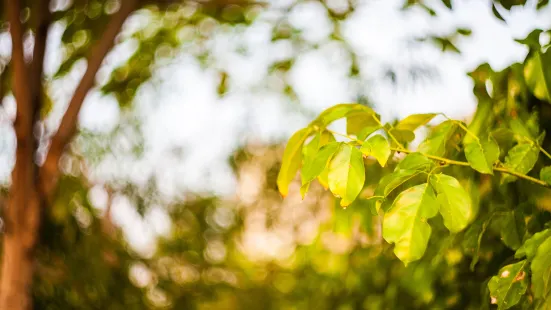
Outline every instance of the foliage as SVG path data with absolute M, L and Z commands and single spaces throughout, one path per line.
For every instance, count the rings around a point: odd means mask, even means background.
M 469 126 L 462 121 L 435 114 L 415 114 L 393 123 L 382 124 L 378 115 L 371 108 L 358 104 L 339 104 L 324 111 L 307 127 L 302 130 L 302 141 L 290 141 L 287 148 L 300 149 L 311 136 L 320 133 L 334 135 L 345 154 L 323 155 L 323 161 L 316 160 L 319 152 L 310 152 L 304 159 L 294 158 L 294 169 L 298 170 L 304 161 L 310 163 L 309 169 L 318 173 L 329 166 L 328 183 L 339 184 L 328 188 L 344 207 L 354 204 L 357 196 L 362 190 L 371 193 L 361 198 L 369 201 L 370 206 L 364 206 L 365 211 L 382 217 L 382 236 L 390 244 L 394 244 L 394 253 L 407 267 L 413 262 L 424 264 L 428 244 L 441 241 L 431 239 L 432 230 L 446 228 L 455 242 L 462 243 L 464 253 L 472 257 L 471 269 L 476 272 L 482 249 L 491 245 L 487 235 L 487 229 L 495 230 L 504 246 L 517 253 L 511 252 L 493 263 L 502 266 L 495 276 L 486 278 L 489 297 L 486 301 L 498 305 L 498 309 L 507 309 L 517 305 L 545 309 L 551 304 L 551 289 L 549 285 L 551 240 L 547 229 L 542 230 L 549 219 L 549 200 L 551 196 L 549 178 L 551 156 L 548 151 L 550 143 L 546 136 L 551 100 L 548 94 L 551 85 L 544 47 L 529 43 L 530 51 L 524 64 L 515 64 L 501 72 L 494 72 L 485 64 L 470 74 L 475 82 L 475 93 L 479 100 L 479 107 Z M 357 150 L 363 154 L 363 164 L 367 165 L 373 156 L 382 168 L 390 161 L 395 168 L 384 173 L 373 190 L 367 181 L 373 177 L 369 168 L 363 168 L 359 162 L 352 164 L 346 160 Z M 410 139 L 404 139 L 402 131 L 413 137 L 421 126 L 431 126 L 430 132 L 416 148 L 408 147 Z M 332 122 L 341 118 L 347 121 L 347 133 L 339 133 L 330 129 Z M 279 190 L 285 192 L 290 182 L 279 182 Z M 365 177 L 349 177 L 351 171 L 356 173 L 365 172 Z M 480 87 L 486 83 L 492 83 L 493 91 Z M 354 119 L 359 112 L 363 115 L 363 122 Z M 530 36 L 520 42 L 531 42 Z M 312 163 L 319 163 L 319 168 L 312 167 Z M 308 182 L 315 176 L 310 172 Z M 545 112 L 545 121 L 539 118 Z M 282 166 L 289 165 L 284 158 Z

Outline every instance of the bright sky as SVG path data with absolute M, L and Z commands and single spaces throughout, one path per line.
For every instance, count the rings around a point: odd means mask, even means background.
M 366 90 L 381 116 L 387 120 L 417 112 L 443 112 L 453 117 L 467 119 L 476 108 L 471 83 L 465 73 L 486 61 L 497 71 L 523 58 L 528 51 L 512 39 L 523 37 L 536 27 L 549 28 L 551 7 L 537 13 L 531 8 L 516 8 L 509 14 L 503 13 L 508 25 L 493 17 L 488 1 L 474 0 L 454 1 L 454 9 L 450 14 L 437 0 L 438 18 L 430 17 L 425 11 L 411 10 L 406 13 L 398 11 L 403 0 L 360 0 L 361 5 L 343 26 L 343 34 L 362 58 L 361 65 L 367 81 L 366 85 L 352 85 L 346 77 L 349 60 L 338 44 L 322 44 L 319 49 L 300 55 L 289 76 L 302 106 L 316 113 L 334 104 L 352 101 L 358 88 Z M 220 35 L 210 43 L 219 68 L 224 68 L 230 75 L 230 93 L 220 100 L 216 95 L 217 74 L 215 69 L 203 70 L 193 57 L 181 55 L 170 65 L 157 72 L 153 82 L 143 86 L 136 102 L 138 116 L 143 120 L 146 150 L 145 158 L 137 162 L 129 162 L 123 158 L 113 158 L 95 171 L 98 182 L 121 177 L 143 182 L 152 174 L 158 175 L 160 190 L 168 196 L 177 195 L 189 190 L 228 195 L 234 194 L 235 180 L 227 163 L 228 156 L 245 141 L 280 142 L 309 121 L 288 98 L 277 92 L 266 88 L 266 69 L 274 60 L 283 59 L 289 54 L 289 46 L 271 43 L 271 26 L 267 20 L 271 13 L 265 13 L 240 36 Z M 115 220 L 125 229 L 132 244 L 144 251 L 149 250 L 156 231 L 164 228 L 162 212 L 156 209 L 142 222 L 128 202 L 120 198 L 114 211 Z M 91 130 L 110 131 L 120 119 L 117 101 L 92 93 L 86 100 L 81 117 L 81 126 Z M 290 21 L 304 32 L 305 37 L 312 42 L 324 42 L 330 30 L 328 19 L 319 4 L 305 2 L 290 13 Z M 443 54 L 436 48 L 427 45 L 407 46 L 406 40 L 429 33 L 445 33 L 457 26 L 472 28 L 473 34 L 460 42 L 461 55 Z M 385 63 L 398 67 L 414 64 L 427 64 L 438 69 L 439 75 L 432 80 L 395 87 L 381 80 Z M 78 78 L 86 67 L 82 62 L 59 87 L 53 87 L 58 107 L 49 122 L 57 123 L 75 83 L 66 82 Z M 7 179 L 12 163 L 10 148 L 12 136 L 4 133 L 0 142 L 0 179 Z M 46 72 L 53 72 L 60 59 L 56 38 L 62 31 L 58 26 L 49 45 Z M 132 47 L 122 44 L 106 61 L 105 73 L 125 59 Z M 4 111 L 0 115 L 0 130 L 5 133 L 9 127 L 9 119 L 14 113 L 12 100 L 6 100 Z M 245 56 L 229 52 L 239 44 L 247 45 L 249 53 Z M 184 149 L 184 158 L 171 156 L 166 152 L 176 146 Z M 283 6 L 291 0 L 272 1 L 274 6 Z M 4 53 L 6 38 L 0 38 L 0 53 Z M 101 205 L 102 195 L 98 192 L 94 199 Z

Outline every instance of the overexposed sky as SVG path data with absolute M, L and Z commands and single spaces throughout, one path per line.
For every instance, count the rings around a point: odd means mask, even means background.
M 271 81 L 266 68 L 275 61 L 287 59 L 294 53 L 290 45 L 283 42 L 271 42 L 273 11 L 262 13 L 252 25 L 239 33 L 219 33 L 207 42 L 216 64 L 215 68 L 203 69 L 194 57 L 183 53 L 157 71 L 151 81 L 142 87 L 134 103 L 136 116 L 142 120 L 145 143 L 145 157 L 138 161 L 130 161 L 122 156 L 112 156 L 94 171 L 95 182 L 123 179 L 141 183 L 153 175 L 157 176 L 160 191 L 169 198 L 187 191 L 196 191 L 231 196 L 235 191 L 235 180 L 227 161 L 229 155 L 246 142 L 280 143 L 310 120 L 300 110 L 317 113 L 334 104 L 353 101 L 359 90 L 366 92 L 385 121 L 419 112 L 443 112 L 454 118 L 468 119 L 476 105 L 471 82 L 466 73 L 485 61 L 498 71 L 525 57 L 527 50 L 512 39 L 525 37 L 534 28 L 549 28 L 551 7 L 536 13 L 533 5 L 502 13 L 508 22 L 504 23 L 494 17 L 488 1 L 476 0 L 453 1 L 454 11 L 447 11 L 439 1 L 431 1 L 439 14 L 436 18 L 419 9 L 399 12 L 403 0 L 360 0 L 356 12 L 341 25 L 342 35 L 360 57 L 360 65 L 365 84 L 353 84 L 347 77 L 350 59 L 340 44 L 326 40 L 332 29 L 324 8 L 317 2 L 304 2 L 290 11 L 289 21 L 300 29 L 308 42 L 319 44 L 319 48 L 299 54 L 288 76 L 300 101 L 300 108 L 280 91 L 276 81 Z M 108 132 L 122 119 L 116 100 L 93 91 L 86 100 L 80 118 L 80 125 L 88 130 Z M 156 228 L 162 227 L 135 218 L 129 202 L 121 198 L 114 213 L 116 220 L 127 232 L 133 244 L 145 251 L 150 247 Z M 443 53 L 430 44 L 412 45 L 406 41 L 429 33 L 444 34 L 459 26 L 473 29 L 472 35 L 461 40 L 458 45 L 463 54 Z M 0 179 L 6 180 L 13 164 L 10 146 L 13 142 L 9 120 L 14 114 L 13 99 L 7 99 L 0 114 Z M 385 65 L 401 68 L 412 64 L 427 65 L 438 69 L 438 75 L 430 80 L 417 83 L 402 83 L 408 78 L 398 69 L 398 88 L 383 80 Z M 57 105 L 48 122 L 57 123 L 79 76 L 83 73 L 85 66 L 84 62 L 77 64 L 66 79 L 55 82 L 52 92 Z M 105 80 L 106 73 L 125 60 L 135 47 L 130 41 L 118 46 L 109 56 L 97 79 L 100 83 Z M 58 25 L 53 27 L 47 53 L 46 72 L 54 72 L 61 60 L 59 39 L 63 29 Z M 229 73 L 229 93 L 221 99 L 216 95 L 219 68 Z M 274 7 L 286 7 L 290 0 L 271 1 Z M 0 53 L 6 53 L 6 38 L 0 36 Z M 239 46 L 247 46 L 247 55 L 231 52 Z M 144 21 L 136 17 L 127 23 L 128 29 Z M 181 147 L 184 155 L 180 158 L 168 151 Z M 145 219 L 159 223 L 159 214 Z

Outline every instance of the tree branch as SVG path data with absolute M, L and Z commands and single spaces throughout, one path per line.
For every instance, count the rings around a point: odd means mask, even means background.
M 32 91 L 32 103 L 35 109 L 35 113 L 39 113 L 41 106 L 42 78 L 45 53 L 48 31 L 50 24 L 51 14 L 49 10 L 49 0 L 39 0 L 33 11 L 37 13 L 34 28 L 35 28 L 34 37 L 33 59 L 31 64 L 30 79 L 30 83 Z
M 50 148 L 40 172 L 40 187 L 42 192 L 49 198 L 56 186 L 59 173 L 58 163 L 64 149 L 76 132 L 77 127 L 78 115 L 84 100 L 88 92 L 94 84 L 95 76 L 108 52 L 109 52 L 114 44 L 114 40 L 127 17 L 135 10 L 138 0 L 122 0 L 120 10 L 113 15 L 105 30 L 101 39 L 92 48 L 89 56 L 87 60 L 87 69 L 75 91 L 70 101 L 57 132 L 51 140 Z

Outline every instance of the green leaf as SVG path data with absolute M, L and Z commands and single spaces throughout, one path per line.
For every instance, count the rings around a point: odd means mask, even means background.
M 540 39 L 539 41 L 540 36 L 543 31 L 540 29 L 535 29 L 529 34 L 528 34 L 526 38 L 522 39 L 515 39 L 515 41 L 519 43 L 524 44 L 533 49 L 538 50 L 541 48 Z
M 383 221 L 383 238 L 390 243 L 395 243 L 394 252 L 399 259 L 406 264 L 421 258 L 425 252 L 431 233 L 431 228 L 427 221 L 430 218 L 434 217 L 438 211 L 438 203 L 433 190 L 427 182 L 410 188 L 400 193 L 389 210 L 385 213 Z
M 391 128 L 389 131 L 389 135 L 390 134 L 396 138 L 400 143 L 408 143 L 414 140 L 415 139 L 415 135 L 413 131 L 404 129 Z
M 533 260 L 531 264 L 532 277 L 533 293 L 536 298 L 544 298 L 548 296 L 551 290 L 551 237 L 548 237 L 537 249 Z
M 342 144 L 330 162 L 328 180 L 330 190 L 335 195 L 342 198 L 341 202 L 341 206 L 346 206 L 352 203 L 358 195 L 362 189 L 365 181 L 365 169 L 361 152 L 356 148 L 347 144 Z
M 526 229 L 526 226 L 523 212 L 518 208 L 514 210 L 504 213 L 501 218 L 501 238 L 505 245 L 514 250 L 519 249 L 522 243 Z
M 324 128 L 332 122 L 336 120 L 344 117 L 350 114 L 355 114 L 361 112 L 370 113 L 375 115 L 372 109 L 360 104 L 338 104 L 327 109 L 322 112 L 309 126 L 310 127 L 318 126 Z
M 374 156 L 383 168 L 386 164 L 391 153 L 390 145 L 388 141 L 381 135 L 375 135 L 363 143 L 361 147 L 360 151 L 367 156 Z
M 509 151 L 507 156 L 505 160 L 504 167 L 514 171 L 522 174 L 526 174 L 533 168 L 537 161 L 539 153 L 539 149 L 535 146 L 527 143 L 518 144 Z M 514 181 L 518 178 L 509 174 L 504 174 L 502 178 L 502 184 Z
M 338 149 L 341 144 L 340 142 L 332 142 L 326 145 L 325 145 L 314 155 L 312 159 L 305 163 L 301 171 L 302 184 L 304 185 L 312 181 L 322 173 L 326 168 L 331 159 L 334 154 Z
M 410 115 L 399 122 L 394 128 L 398 130 L 406 130 L 413 131 L 417 129 L 417 128 L 426 124 L 434 118 L 434 117 L 439 114 L 431 113 L 427 113 L 429 114 L 416 114 Z
M 551 166 L 546 166 L 540 170 L 540 179 L 544 181 L 548 184 L 551 185 Z
M 498 160 L 500 152 L 499 147 L 496 141 L 490 136 L 485 139 L 473 139 L 469 143 L 465 145 L 465 155 L 468 161 L 472 168 L 480 172 L 480 173 L 491 174 L 493 175 L 493 164 Z
M 424 141 L 419 145 L 418 150 L 419 152 L 431 155 L 438 156 L 444 156 L 446 152 L 446 147 L 451 138 L 456 131 L 458 126 L 455 122 L 449 120 L 442 123 L 435 127 L 432 133 L 429 138 Z
M 542 231 L 537 233 L 536 233 L 531 237 L 525 241 L 523 245 L 517 250 L 515 254 L 515 258 L 519 259 L 520 258 L 526 257 L 527 260 L 531 260 L 535 257 L 537 250 L 545 240 L 547 240 L 551 235 L 551 229 L 546 229 Z
M 445 226 L 453 233 L 463 230 L 472 219 L 474 215 L 471 199 L 469 195 L 461 185 L 457 179 L 448 175 L 442 174 L 436 174 L 430 176 L 430 183 L 436 190 L 437 194 L 437 198 L 441 205 L 440 208 L 440 212 L 443 217 Z
M 375 196 L 381 196 L 386 197 L 399 186 L 421 173 L 420 171 L 412 170 L 399 170 L 394 172 L 383 177 L 380 181 L 375 192 Z
M 347 135 L 356 135 L 357 139 L 363 140 L 372 133 L 381 128 L 380 124 L 378 123 L 376 117 L 378 116 L 372 111 L 353 111 L 348 113 L 346 117 L 347 119 Z
M 537 51 L 526 62 L 524 68 L 524 75 L 526 83 L 529 88 L 536 97 L 541 100 L 545 100 L 551 103 L 551 70 L 548 69 L 551 67 L 551 51 L 548 50 L 544 53 Z
M 303 128 L 295 133 L 289 140 L 285 149 L 280 170 L 278 175 L 277 182 L 278 188 L 282 196 L 286 196 L 288 193 L 288 188 L 295 176 L 302 162 L 302 148 L 305 141 L 311 133 L 311 128 Z
M 428 172 L 435 166 L 434 162 L 421 153 L 415 152 L 409 154 L 399 163 L 395 169 L 395 171 L 404 169 L 409 170 L 415 170 Z
M 498 305 L 498 309 L 507 309 L 517 304 L 525 293 L 528 286 L 528 277 L 525 269 L 528 261 L 524 260 L 517 263 L 508 265 L 500 269 L 498 275 L 492 277 L 488 284 L 492 303 Z

